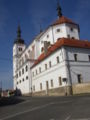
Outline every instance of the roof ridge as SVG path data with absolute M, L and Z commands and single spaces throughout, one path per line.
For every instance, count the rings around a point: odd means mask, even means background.
M 66 23 L 77 25 L 79 25 L 73 21 L 69 18 L 65 17 L 67 16 L 63 16 L 59 18 L 54 22 L 53 23 L 52 25 L 56 25 Z
M 46 55 L 43 53 L 40 55 L 34 64 L 31 68 L 32 68 L 46 58 L 59 48 L 63 46 L 73 47 L 82 48 L 90 49 L 90 41 L 83 40 L 82 42 L 82 40 L 74 39 L 75 40 L 68 38 L 63 38 L 59 39 L 55 44 L 52 44 L 54 45 L 50 47 L 49 46 L 48 51 Z

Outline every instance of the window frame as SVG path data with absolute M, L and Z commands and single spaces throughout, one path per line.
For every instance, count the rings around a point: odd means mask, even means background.
M 42 83 L 40 83 L 40 90 L 42 90 Z
M 59 56 L 56 57 L 57 61 L 57 64 L 61 62 L 60 61 Z
M 90 55 L 88 55 L 88 59 L 90 63 Z
M 57 33 L 61 32 L 61 30 L 62 29 L 58 28 L 56 30 Z
M 74 30 L 74 28 L 71 27 L 70 30 L 72 33 Z
M 74 60 L 77 61 L 78 61 L 77 56 L 79 55 L 75 54 L 74 55 Z
M 54 87 L 53 80 L 52 78 L 51 81 L 51 87 Z
M 49 66 L 51 69 L 52 66 L 51 61 L 49 61 Z
M 28 70 L 28 66 L 26 64 L 25 70 L 26 68 L 26 73 Z
M 62 79 L 61 75 L 58 79 L 59 85 L 60 86 L 62 86 Z
M 47 64 L 45 64 L 45 70 L 47 70 Z
M 82 82 L 82 75 L 81 74 L 77 74 L 77 79 L 79 84 L 83 83 Z

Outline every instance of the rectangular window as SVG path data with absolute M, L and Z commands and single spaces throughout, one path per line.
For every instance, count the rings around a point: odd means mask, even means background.
M 26 64 L 26 73 L 28 70 L 28 66 Z
M 22 69 L 22 74 L 24 74 L 24 69 Z
M 79 74 L 77 75 L 78 83 L 82 83 L 82 78 L 81 74 Z
M 46 82 L 46 90 L 50 89 L 49 88 L 49 84 L 47 80 Z
M 35 84 L 33 87 L 33 91 L 35 91 Z
M 49 67 L 51 68 L 51 60 L 49 63 Z
M 37 74 L 37 69 L 36 71 L 36 76 Z
M 72 33 L 74 29 L 73 28 L 69 29 L 71 30 Z
M 26 76 L 26 80 L 28 80 L 28 76 Z
M 74 54 L 74 60 L 77 61 L 77 54 Z
M 59 60 L 59 56 L 57 56 L 57 63 L 61 62 Z
M 42 83 L 40 83 L 40 90 L 42 90 Z
M 59 80 L 59 86 L 63 85 L 62 84 L 62 80 L 60 76 L 58 80 Z
M 18 72 L 16 76 L 18 79 Z
M 68 33 L 67 37 L 70 38 L 70 35 Z
M 47 38 L 49 38 L 49 35 L 47 35 Z
M 41 67 L 39 67 L 39 71 L 41 74 Z
M 88 58 L 90 62 L 90 55 L 88 55 Z
M 57 32 L 60 32 L 60 29 L 57 29 Z
M 34 73 L 33 71 L 33 75 L 34 77 Z
M 47 70 L 47 64 L 45 64 L 45 70 Z
M 51 87 L 53 87 L 53 80 L 51 80 Z
M 21 76 L 21 71 L 19 71 L 19 76 Z

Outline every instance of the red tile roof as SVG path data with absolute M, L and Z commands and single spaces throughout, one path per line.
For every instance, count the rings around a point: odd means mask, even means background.
M 88 41 L 84 41 L 75 39 L 65 38 L 60 38 L 62 39 L 58 39 L 58 40 L 55 44 L 48 48 L 48 51 L 46 55 L 44 54 L 46 53 L 42 53 L 35 62 L 33 66 L 31 67 L 33 67 L 39 63 L 50 55 L 62 46 L 65 46 L 79 48 L 86 48 L 90 49 L 90 42 Z
M 66 23 L 77 25 L 79 24 L 77 24 L 71 20 L 63 16 L 61 17 L 55 21 L 52 25 L 56 25 Z

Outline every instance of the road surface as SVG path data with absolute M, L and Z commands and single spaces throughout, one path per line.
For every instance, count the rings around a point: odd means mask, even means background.
M 13 98 L 9 100 L 5 103 L 0 104 L 0 120 L 90 120 L 90 95 L 86 95 L 88 96 L 78 96 L 60 97 L 27 97 Z

